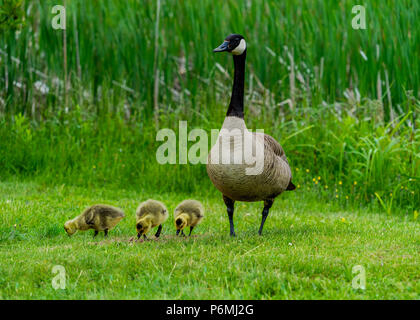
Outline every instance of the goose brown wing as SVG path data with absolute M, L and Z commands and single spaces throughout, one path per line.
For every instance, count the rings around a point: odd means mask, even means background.
M 84 213 L 85 221 L 87 225 L 93 225 L 95 224 L 94 220 L 95 216 L 94 208 L 88 208 Z
M 272 137 L 266 134 L 264 134 L 264 141 L 265 145 L 272 149 L 272 150 L 274 153 L 275 154 L 281 158 L 288 164 L 287 158 L 283 149 L 279 143 Z
M 266 146 L 267 147 L 271 148 L 273 152 L 283 160 L 288 166 L 289 164 L 287 158 L 283 149 L 279 143 L 272 137 L 266 134 L 264 136 L 264 142 Z M 287 191 L 291 191 L 296 189 L 296 186 L 292 183 L 292 179 L 291 178 L 289 184 L 286 189 Z

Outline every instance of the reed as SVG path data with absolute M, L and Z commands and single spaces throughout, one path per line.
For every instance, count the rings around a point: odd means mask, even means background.
M 124 2 L 113 0 L 91 1 L 67 0 L 67 27 L 64 45 L 62 32 L 51 28 L 53 0 L 23 1 L 20 13 L 25 15 L 25 23 L 17 33 L 1 29 L 0 53 L 0 177 L 4 179 L 14 176 L 55 184 L 64 183 L 88 186 L 99 184 L 120 187 L 186 192 L 210 189 L 204 166 L 158 166 L 155 160 L 157 125 L 177 130 L 178 120 L 188 120 L 189 126 L 208 130 L 220 127 L 231 88 L 232 65 L 226 56 L 213 56 L 212 49 L 230 32 L 242 33 L 248 40 L 249 52 L 247 75 L 247 122 L 252 130 L 261 128 L 278 139 L 287 151 L 300 192 L 309 192 L 321 201 L 336 201 L 342 206 L 372 206 L 380 209 L 382 202 L 388 211 L 410 212 L 419 206 L 420 134 L 418 128 L 420 65 L 416 53 L 420 52 L 420 1 L 369 1 L 366 5 L 368 30 L 352 30 L 351 23 L 353 2 L 328 0 L 242 1 L 225 0 L 179 1 L 151 1 L 129 0 Z
M 180 99 L 191 108 L 197 108 L 198 103 L 209 104 L 216 100 L 215 90 L 202 94 L 203 90 L 214 89 L 215 82 L 223 79 L 222 75 L 213 72 L 216 61 L 211 49 L 229 32 L 243 33 L 249 42 L 249 68 L 279 103 L 290 98 L 297 106 L 310 103 L 313 108 L 324 101 L 330 103 L 343 100 L 346 89 L 357 89 L 362 97 L 376 99 L 379 90 L 378 73 L 388 75 L 387 101 L 397 116 L 405 111 L 406 91 L 412 89 L 414 97 L 419 98 L 419 60 L 415 55 L 420 49 L 420 3 L 416 1 L 369 1 L 366 5 L 368 30 L 353 30 L 351 26 L 353 1 L 307 0 L 278 2 L 257 0 L 252 2 L 222 1 L 166 1 L 158 8 L 159 1 L 130 0 L 123 3 L 115 0 L 91 1 L 72 0 L 67 2 L 67 15 L 78 19 L 67 19 L 66 39 L 68 60 L 69 100 L 80 104 L 80 90 L 89 102 L 94 101 L 102 106 L 109 93 L 114 100 L 128 100 L 137 110 L 143 108 L 151 115 L 155 109 L 157 97 L 164 113 L 178 104 Z M 57 108 L 57 101 L 65 97 L 66 85 L 58 85 L 54 79 L 66 74 L 61 40 L 62 32 L 51 28 L 51 8 L 57 1 L 28 1 L 23 1 L 26 23 L 19 34 L 4 34 L 0 40 L 0 47 L 4 52 L 6 47 L 12 57 L 3 56 L 5 63 L 0 64 L 0 73 L 4 75 L 7 71 L 12 88 L 6 94 L 4 84 L 1 90 L 3 98 L 13 92 L 14 99 L 8 110 L 13 113 L 23 111 L 28 113 L 35 97 L 33 83 L 41 80 L 51 89 L 46 104 L 42 104 L 42 109 Z M 113 86 L 113 81 L 124 84 L 139 94 L 135 98 Z M 23 97 L 21 88 L 14 86 L 14 82 L 21 82 L 28 91 L 27 98 Z M 39 70 L 48 76 L 48 82 L 34 74 L 33 70 Z M 180 74 L 179 63 L 184 58 L 186 62 L 185 72 Z M 22 65 L 17 64 L 12 58 L 28 61 Z M 161 83 L 154 82 L 158 69 Z M 162 87 L 157 96 L 155 87 Z M 390 121 L 388 112 L 384 119 Z M 83 77 L 79 67 L 83 65 Z M 108 93 L 103 88 L 112 88 Z M 204 83 L 203 78 L 210 82 Z

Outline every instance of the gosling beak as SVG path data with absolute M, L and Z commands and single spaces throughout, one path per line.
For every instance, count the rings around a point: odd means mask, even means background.
M 178 236 L 180 232 L 180 230 L 177 230 L 176 235 Z
M 220 46 L 213 50 L 213 52 L 221 52 L 228 51 L 229 49 L 228 47 L 229 43 L 228 41 L 224 41 Z

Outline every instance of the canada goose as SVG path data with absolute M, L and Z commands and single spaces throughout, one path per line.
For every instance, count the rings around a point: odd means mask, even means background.
M 157 231 L 155 235 L 158 239 L 162 230 L 162 224 L 167 220 L 168 216 L 168 211 L 163 203 L 155 200 L 147 200 L 139 205 L 136 211 L 136 228 L 138 235 L 138 239 L 142 236 L 147 239 L 146 235 L 153 227 L 159 226 Z
M 64 228 L 68 235 L 71 236 L 79 230 L 84 231 L 91 229 L 95 229 L 94 236 L 95 238 L 100 231 L 104 231 L 105 237 L 108 235 L 108 231 L 115 227 L 125 216 L 122 210 L 118 208 L 107 205 L 97 204 L 99 205 L 94 205 L 88 208 L 81 214 L 75 218 L 66 222 L 64 225 Z
M 234 63 L 234 81 L 231 99 L 226 117 L 216 143 L 211 150 L 208 157 L 207 172 L 214 186 L 223 194 L 223 198 L 226 205 L 230 224 L 230 235 L 235 236 L 233 217 L 235 201 L 244 201 L 249 202 L 264 201 L 264 206 L 259 234 L 261 235 L 265 221 L 275 198 L 284 191 L 296 189 L 291 180 L 292 174 L 284 150 L 276 140 L 270 136 L 263 133 L 252 133 L 248 131 L 244 119 L 244 93 L 245 65 L 247 50 L 247 45 L 243 35 L 233 34 L 228 36 L 225 40 L 214 52 L 232 52 Z M 251 155 L 252 150 L 257 150 L 255 157 L 255 165 L 262 162 L 261 170 L 257 173 L 249 171 L 249 162 L 244 163 L 244 159 Z M 240 160 L 232 163 L 232 158 Z
M 202 220 L 204 216 L 204 209 L 202 205 L 199 201 L 193 200 L 185 200 L 179 204 L 176 208 L 174 214 L 175 226 L 177 230 L 177 236 L 181 232 L 182 235 L 185 235 L 183 229 L 188 226 L 190 227 L 189 237 L 191 235 L 192 231 Z

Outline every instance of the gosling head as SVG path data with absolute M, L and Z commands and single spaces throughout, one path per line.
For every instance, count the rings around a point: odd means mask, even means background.
M 246 42 L 243 36 L 238 34 L 232 34 L 227 37 L 226 38 L 225 40 L 220 46 L 213 50 L 213 52 L 229 52 L 233 54 L 234 55 L 243 55 L 247 48 L 247 46 Z
M 146 220 L 141 221 L 137 222 L 136 227 L 137 233 L 139 238 L 144 235 L 148 233 L 151 228 L 151 224 Z
M 75 232 L 76 234 L 77 229 L 75 223 L 71 220 L 69 221 L 68 221 L 64 224 L 64 228 L 65 230 L 68 235 L 68 236 L 72 236 Z
M 184 229 L 187 225 L 188 223 L 187 218 L 183 215 L 179 215 L 175 220 L 175 226 L 177 230 L 177 233 L 175 234 L 179 235 L 180 231 Z

